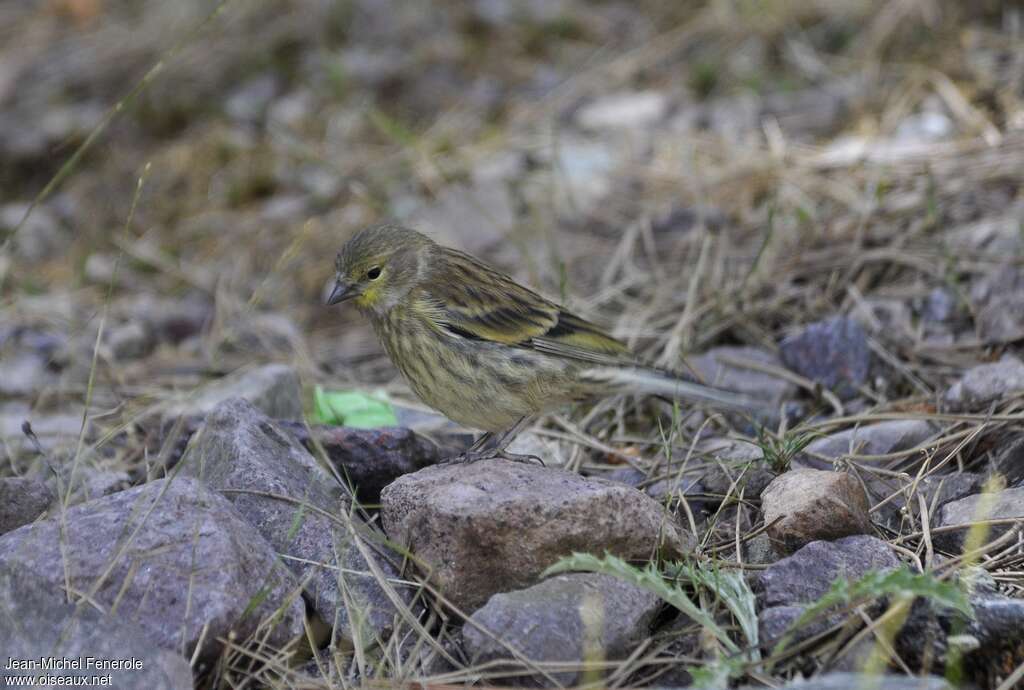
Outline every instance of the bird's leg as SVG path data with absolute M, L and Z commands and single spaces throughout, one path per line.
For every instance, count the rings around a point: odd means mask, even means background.
M 486 432 L 465 452 L 457 456 L 444 460 L 445 463 L 468 463 L 487 459 L 500 458 L 517 462 L 523 462 L 538 461 L 543 467 L 544 463 L 541 458 L 531 454 L 514 454 L 507 451 L 507 447 L 516 437 L 532 420 L 528 417 L 522 417 L 513 426 L 500 432 Z

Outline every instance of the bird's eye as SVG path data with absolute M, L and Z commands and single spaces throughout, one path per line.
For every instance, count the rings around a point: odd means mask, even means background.
M 369 269 L 366 274 L 367 278 L 371 280 L 375 280 L 379 278 L 381 274 L 381 268 L 376 266 Z

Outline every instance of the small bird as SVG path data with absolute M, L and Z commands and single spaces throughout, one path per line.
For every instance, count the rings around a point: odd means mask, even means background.
M 390 358 L 422 401 L 457 423 L 486 432 L 467 452 L 449 461 L 466 462 L 495 457 L 521 461 L 537 458 L 509 453 L 505 448 L 533 417 L 581 399 L 623 393 L 662 395 L 751 412 L 760 405 L 746 396 L 684 380 L 675 373 L 643 364 L 626 345 L 596 326 L 465 253 L 438 244 L 420 232 L 388 223 L 360 229 L 342 248 L 336 259 L 336 281 L 326 303 L 332 305 L 349 300 L 367 317 Z

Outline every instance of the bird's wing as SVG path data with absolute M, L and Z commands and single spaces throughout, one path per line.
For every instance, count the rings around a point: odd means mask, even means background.
M 634 359 L 626 345 L 608 335 L 599 327 L 575 315 L 517 283 L 511 278 L 462 253 L 452 251 L 445 256 L 443 273 L 435 274 L 423 289 L 421 307 L 432 322 L 456 336 L 534 349 L 556 356 L 603 364 L 633 363 Z

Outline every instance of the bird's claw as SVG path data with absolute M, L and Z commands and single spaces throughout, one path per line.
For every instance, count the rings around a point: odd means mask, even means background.
M 486 450 L 469 450 L 456 456 L 452 456 L 442 460 L 442 464 L 466 464 L 491 459 L 503 459 L 515 462 L 527 463 L 534 461 L 545 467 L 547 466 L 542 459 L 535 455 L 531 454 L 517 454 L 499 449 L 488 449 Z

